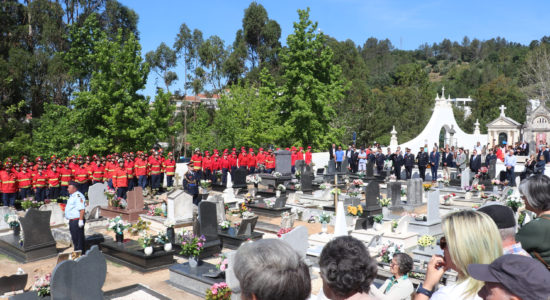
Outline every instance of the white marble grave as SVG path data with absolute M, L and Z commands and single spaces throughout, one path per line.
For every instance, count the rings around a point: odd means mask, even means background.
M 426 221 L 421 221 L 411 220 L 409 223 L 409 231 L 417 233 L 421 235 L 428 234 L 433 236 L 442 234 L 441 220 L 439 210 L 440 198 L 440 194 L 439 190 L 437 190 L 428 192 L 428 199 L 427 208 Z
M 39 210 L 42 211 L 48 211 L 48 210 L 52 212 L 50 216 L 50 226 L 53 227 L 61 226 L 65 225 L 64 213 L 58 203 L 48 203 L 50 204 L 45 204 L 40 207 Z
M 408 231 L 408 224 L 410 217 L 408 216 L 404 216 L 399 219 L 397 228 L 396 228 L 395 232 L 391 232 L 391 222 L 383 222 L 382 227 L 379 231 L 372 229 L 367 229 L 353 230 L 351 235 L 364 242 L 368 243 L 376 236 L 382 234 L 382 243 L 388 242 L 392 242 L 396 244 L 402 244 L 405 250 L 414 248 L 416 246 L 418 238 L 418 233 Z

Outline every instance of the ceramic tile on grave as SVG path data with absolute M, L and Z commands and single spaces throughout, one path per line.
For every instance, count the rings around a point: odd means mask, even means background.
M 202 260 L 197 267 L 191 268 L 188 263 L 178 264 L 174 265 L 169 268 L 169 283 L 176 287 L 199 297 L 204 298 L 205 296 L 206 290 L 216 283 L 220 283 L 226 281 L 222 278 L 212 278 L 204 275 L 216 271 L 216 266 Z
M 172 265 L 175 261 L 173 257 L 176 251 L 172 250 L 167 252 L 162 249 L 155 249 L 151 255 L 145 255 L 142 247 L 136 240 L 128 240 L 123 243 L 118 243 L 112 240 L 101 243 L 102 251 L 108 259 L 115 262 L 126 266 L 132 269 L 143 273 L 163 269 Z
M 383 232 L 382 239 L 382 243 L 391 242 L 403 245 L 404 249 L 408 250 L 416 247 L 417 242 L 418 238 L 418 234 L 413 232 L 395 233 L 387 230 Z M 353 230 L 350 235 L 366 243 L 369 243 L 373 237 L 380 235 L 382 232 L 373 229 L 369 229 L 365 230 L 361 229 L 362 230 Z
M 53 257 L 57 255 L 56 243 L 53 237 L 50 225 L 50 221 L 51 211 L 41 211 L 31 208 L 26 212 L 25 217 L 20 217 L 19 220 L 24 239 L 22 244 L 21 244 L 19 235 L 9 234 L 0 237 L 0 251 L 20 262 L 24 263 L 43 259 Z
M 417 233 L 421 235 L 428 234 L 434 236 L 442 234 L 442 229 L 440 216 L 439 212 L 440 196 L 440 191 L 430 191 L 428 194 L 427 212 L 426 217 L 426 221 L 422 221 L 412 220 L 409 223 L 409 230 Z
M 260 202 L 252 204 L 246 204 L 247 207 L 250 208 L 253 213 L 263 216 L 275 218 L 280 217 L 282 213 L 291 211 L 291 207 L 286 207 L 286 197 L 279 197 L 281 198 L 276 198 L 273 207 L 269 207 L 265 202 Z
M 141 214 L 146 214 L 147 211 L 144 209 L 144 205 L 143 192 L 141 187 L 136 187 L 132 191 L 127 192 L 127 207 L 123 209 L 118 207 L 102 206 L 101 209 L 101 215 L 107 218 L 113 218 L 117 216 L 121 216 L 124 221 L 130 222 L 134 222 L 138 220 Z
M 218 235 L 222 241 L 223 248 L 236 249 L 244 242 L 248 240 L 256 241 L 262 238 L 264 234 L 254 231 L 258 219 L 257 215 L 256 217 L 246 219 L 242 219 L 239 229 L 237 231 L 233 226 L 227 230 L 223 230 L 219 229 Z

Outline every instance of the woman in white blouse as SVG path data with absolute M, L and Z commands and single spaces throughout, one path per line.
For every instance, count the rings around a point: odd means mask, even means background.
M 390 264 L 390 270 L 393 276 L 385 281 L 383 285 L 379 288 L 377 288 L 372 284 L 369 292 L 370 296 L 380 300 L 401 300 L 410 299 L 414 289 L 412 283 L 408 277 L 408 273 L 413 269 L 413 261 L 411 257 L 404 253 L 398 253 L 394 255 Z

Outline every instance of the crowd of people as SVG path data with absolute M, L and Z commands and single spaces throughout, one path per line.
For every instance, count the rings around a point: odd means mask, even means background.
M 78 186 L 78 190 L 83 194 L 87 194 L 90 184 L 106 182 L 111 190 L 115 190 L 118 197 L 125 198 L 128 190 L 132 190 L 136 186 L 140 186 L 144 189 L 149 185 L 156 190 L 160 189 L 165 175 L 168 188 L 173 185 L 176 163 L 171 152 L 164 156 L 162 149 L 153 150 L 148 154 L 142 151 L 125 153 L 116 153 L 105 156 L 94 155 L 90 156 L 75 155 L 62 159 L 52 155 L 48 161 L 39 156 L 33 161 L 24 156 L 18 161 L 8 157 L 0 169 L 0 191 L 2 195 L 3 205 L 13 207 L 16 199 L 24 200 L 34 196 L 34 201 L 42 202 L 46 199 L 68 198 L 69 194 L 68 190 L 69 182 L 74 181 Z
M 519 187 L 526 208 L 536 214 L 536 219 L 526 224 L 518 231 L 513 211 L 508 207 L 498 203 L 487 204 L 476 210 L 463 210 L 450 213 L 444 217 L 442 223 L 443 234 L 438 243 L 444 255 L 433 255 L 428 265 L 425 278 L 415 291 L 408 275 L 413 269 L 413 260 L 407 253 L 394 254 L 390 264 L 391 276 L 379 288 L 372 284 L 377 275 L 377 263 L 370 255 L 364 243 L 350 236 L 335 237 L 324 246 L 319 259 L 320 273 L 323 285 L 320 294 L 329 299 L 336 300 L 351 299 L 355 300 L 366 299 L 413 299 L 475 300 L 479 299 L 498 300 L 518 299 L 529 300 L 550 299 L 550 208 L 550 178 L 538 173 L 525 179 Z M 258 242 L 242 244 L 235 256 L 235 275 L 239 281 L 243 299 L 269 300 L 274 299 L 308 299 L 311 292 L 310 276 L 306 264 L 290 246 L 279 240 L 263 240 Z M 455 270 L 458 275 L 457 282 L 443 286 L 439 284 L 447 270 Z

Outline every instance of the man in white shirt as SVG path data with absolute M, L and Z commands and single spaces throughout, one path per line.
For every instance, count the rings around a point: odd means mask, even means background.
M 514 150 L 509 150 L 508 154 L 505 158 L 504 165 L 505 163 L 506 171 L 506 175 L 508 182 L 508 186 L 515 186 L 515 176 L 514 169 L 517 161 L 517 157 L 515 156 L 514 155 Z

